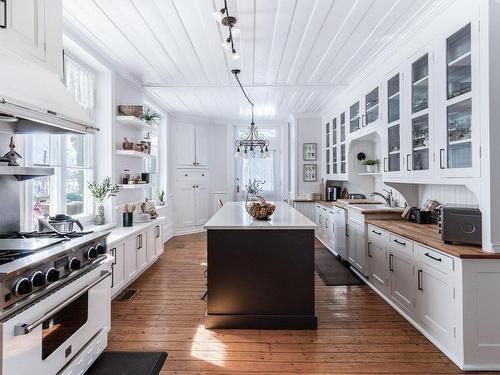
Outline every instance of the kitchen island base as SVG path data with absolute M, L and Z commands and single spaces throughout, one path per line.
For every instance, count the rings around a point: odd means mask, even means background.
M 216 229 L 212 230 L 208 229 L 208 292 L 206 322 L 206 328 L 251 329 L 317 329 L 317 319 L 315 315 L 314 282 L 314 229 L 294 229 L 290 230 L 276 229 Z

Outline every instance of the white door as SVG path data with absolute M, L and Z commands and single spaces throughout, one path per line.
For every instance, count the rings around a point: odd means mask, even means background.
M 210 197 L 208 185 L 202 184 L 197 184 L 194 190 L 195 194 L 196 210 L 196 225 L 203 225 L 209 220 L 210 216 Z
M 389 273 L 388 254 L 387 250 L 383 247 L 373 242 L 368 242 L 368 248 L 369 278 L 372 283 L 381 291 L 385 293 L 388 289 L 389 279 Z
M 177 225 L 180 227 L 189 227 L 195 225 L 196 211 L 195 192 L 194 183 L 185 182 L 187 183 L 180 183 L 177 191 L 177 195 L 175 205 L 176 217 Z
M 137 241 L 135 236 L 126 241 L 124 249 L 125 267 L 125 280 L 129 280 L 134 277 L 137 273 Z
M 34 57 L 45 62 L 45 0 L 8 0 L 0 3 L 0 26 L 5 26 L 5 28 L 0 28 L 0 44 L 16 53 Z
M 426 265 L 422 265 L 417 272 L 417 295 L 418 317 L 421 324 L 437 341 L 444 344 L 449 347 L 453 340 L 454 336 L 455 316 L 454 317 L 453 281 L 451 277 L 445 273 Z
M 137 262 L 137 267 L 140 271 L 141 270 L 145 268 L 148 262 L 147 253 L 147 247 L 146 232 L 144 232 L 136 236 L 136 240 Z
M 208 166 L 208 132 L 207 125 L 196 125 L 195 139 L 196 159 L 196 166 Z
M 155 239 L 157 231 L 156 226 L 155 227 L 149 228 L 146 233 L 146 241 L 147 257 L 147 261 L 150 262 L 156 257 L 156 239 Z
M 111 255 L 115 258 L 112 264 L 112 295 L 123 286 L 125 282 L 125 244 L 121 243 L 111 248 L 110 251 Z
M 415 292 L 415 270 L 410 256 L 398 250 L 391 249 L 389 253 L 390 281 L 390 291 L 391 297 L 397 304 L 400 307 L 407 312 L 411 314 L 413 311 Z
M 178 123 L 176 126 L 176 135 L 175 142 L 176 146 L 177 164 L 180 167 L 192 167 L 196 165 L 195 142 L 195 125 L 188 123 Z

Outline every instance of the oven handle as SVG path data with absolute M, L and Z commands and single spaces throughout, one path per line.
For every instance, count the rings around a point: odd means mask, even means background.
M 90 284 L 67 300 L 50 311 L 34 322 L 30 324 L 19 324 L 14 327 L 14 335 L 17 336 L 25 335 L 30 333 L 38 326 L 43 323 L 46 319 L 60 311 L 66 307 L 87 292 L 95 286 L 104 280 L 112 275 L 112 273 L 108 271 L 102 271 L 100 277 L 95 281 Z

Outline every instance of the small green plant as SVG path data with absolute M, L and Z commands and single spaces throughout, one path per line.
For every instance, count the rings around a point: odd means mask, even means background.
M 165 199 L 165 191 L 163 190 L 157 190 L 156 193 L 157 198 L 159 201 L 160 202 L 165 202 L 164 197 Z
M 141 119 L 145 121 L 151 121 L 158 122 L 160 119 L 161 118 L 159 114 L 155 112 L 148 108 L 144 111 L 143 111 L 139 117 Z
M 103 201 L 112 196 L 115 196 L 119 192 L 121 188 L 117 185 L 112 184 L 110 178 L 106 177 L 99 183 L 94 181 L 88 183 L 88 188 L 91 194 L 98 203 L 100 206 Z
M 365 160 L 363 163 L 363 165 L 376 165 L 378 164 L 378 160 Z

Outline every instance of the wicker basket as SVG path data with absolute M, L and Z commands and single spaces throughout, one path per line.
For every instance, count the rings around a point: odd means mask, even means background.
M 118 105 L 118 110 L 121 115 L 138 117 L 142 114 L 144 107 L 141 105 Z

